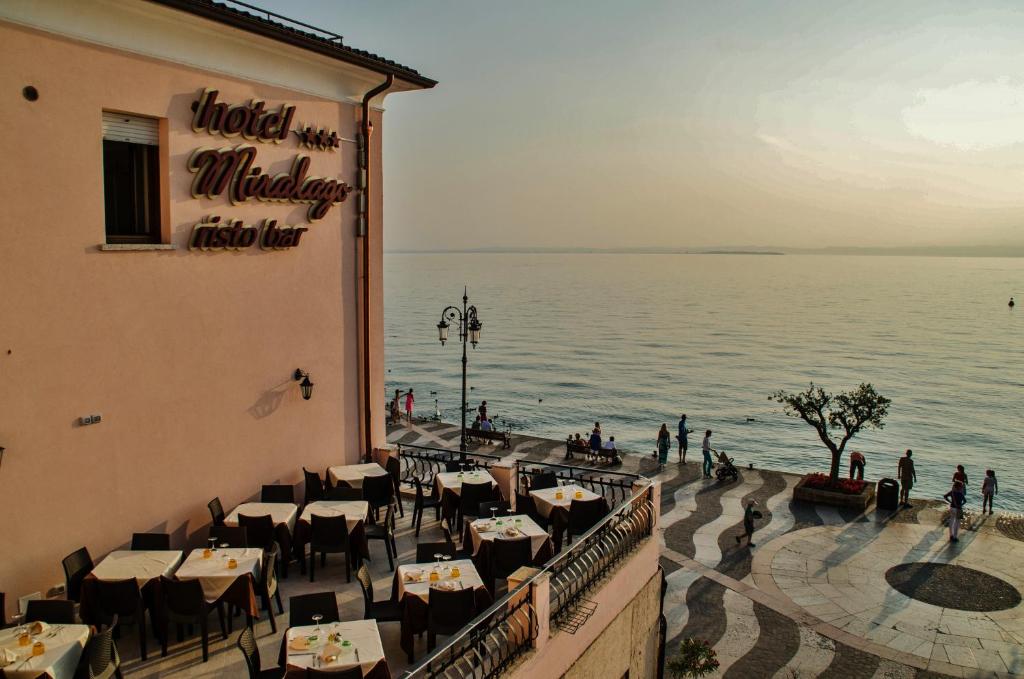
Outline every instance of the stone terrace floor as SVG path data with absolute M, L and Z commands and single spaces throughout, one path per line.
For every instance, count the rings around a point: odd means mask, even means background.
M 622 465 L 610 470 L 640 473 L 662 481 L 662 563 L 669 583 L 665 603 L 670 654 L 683 638 L 696 637 L 714 644 L 721 666 L 713 676 L 733 678 L 849 678 L 1024 677 L 1024 609 L 1019 599 L 1008 609 L 985 612 L 974 609 L 1000 604 L 995 593 L 975 579 L 978 571 L 998 578 L 1020 592 L 1024 591 L 1024 520 L 1016 515 L 979 516 L 970 512 L 958 545 L 948 543 L 942 502 L 917 499 L 913 508 L 893 513 L 872 509 L 863 513 L 792 502 L 792 489 L 800 477 L 775 471 L 742 469 L 738 483 L 700 480 L 700 454 L 691 452 L 687 465 L 671 462 L 660 475 L 650 455 L 626 454 Z M 920 562 L 961 565 L 975 571 L 954 569 L 943 579 L 934 603 L 922 603 L 889 586 L 885 573 L 894 565 Z M 498 445 L 473 446 L 475 450 L 524 460 L 564 463 L 564 442 L 514 435 L 511 451 L 502 451 Z M 388 441 L 457 449 L 458 428 L 433 421 L 391 429 Z M 755 498 L 765 517 L 757 523 L 753 549 L 738 546 L 744 502 Z M 573 465 L 599 468 L 576 458 Z

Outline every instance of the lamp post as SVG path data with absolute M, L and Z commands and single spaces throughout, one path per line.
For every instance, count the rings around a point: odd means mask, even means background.
M 456 306 L 449 306 L 443 310 L 441 319 L 437 326 L 440 341 L 443 347 L 448 339 L 448 334 L 451 322 L 457 322 L 458 326 L 459 339 L 462 344 L 462 370 L 461 427 L 460 450 L 463 454 L 467 450 L 466 435 L 466 414 L 467 406 L 466 395 L 467 373 L 467 341 L 475 347 L 479 341 L 482 324 L 478 318 L 476 306 L 468 306 L 468 289 L 464 289 L 461 310 Z

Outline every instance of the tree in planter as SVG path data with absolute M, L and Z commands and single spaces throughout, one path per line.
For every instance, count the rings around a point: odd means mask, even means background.
M 719 666 L 716 653 L 706 641 L 692 638 L 686 638 L 680 644 L 679 653 L 670 659 L 667 664 L 668 675 L 674 679 L 698 679 L 716 670 Z
M 830 482 L 834 484 L 838 478 L 841 458 L 847 443 L 853 436 L 866 427 L 882 429 L 891 401 L 877 392 L 871 384 L 863 383 L 855 389 L 837 394 L 828 393 L 812 382 L 806 391 L 791 393 L 781 390 L 774 392 L 769 398 L 783 405 L 785 414 L 802 419 L 813 427 L 821 440 L 831 453 Z M 832 432 L 842 435 L 837 441 L 833 439 Z

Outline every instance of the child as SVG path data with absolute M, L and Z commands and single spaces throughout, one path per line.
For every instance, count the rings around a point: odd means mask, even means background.
M 993 513 L 992 509 L 993 497 L 998 491 L 998 484 L 994 470 L 988 469 L 982 486 L 983 504 L 982 514 L 985 513 L 986 502 L 988 507 L 988 512 L 990 515 Z

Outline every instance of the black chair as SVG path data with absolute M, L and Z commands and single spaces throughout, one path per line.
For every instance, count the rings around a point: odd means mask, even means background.
M 170 535 L 166 533 L 133 533 L 131 545 L 131 550 L 136 551 L 165 551 L 170 550 Z
M 463 483 L 461 489 L 457 525 L 461 529 L 464 519 L 468 517 L 480 517 L 480 503 L 495 500 L 495 492 L 490 481 L 480 483 Z
M 250 679 L 282 679 L 285 673 L 284 668 L 278 667 L 261 669 L 261 661 L 258 648 L 252 628 L 246 627 L 240 634 L 236 644 L 243 654 L 247 667 Z
M 258 547 L 267 550 L 272 550 L 276 540 L 275 525 L 271 515 L 256 516 L 240 515 L 238 517 L 239 527 L 246 529 L 246 536 L 249 546 Z
M 98 579 L 95 584 L 97 604 L 96 616 L 97 622 L 103 625 L 111 625 L 113 620 L 134 622 L 138 629 L 140 657 L 143 662 L 147 659 L 145 608 L 137 580 L 133 578 L 108 581 Z
M 392 481 L 394 489 L 394 497 L 399 509 L 399 515 L 404 519 L 404 510 L 401 497 L 401 463 L 398 458 L 389 455 L 386 460 L 385 464 L 385 468 L 389 475 Z
M 439 542 L 432 542 L 418 543 L 416 546 L 416 563 L 427 563 L 435 561 L 434 555 L 439 553 L 447 555 L 456 559 L 456 549 L 454 544 L 448 541 L 441 541 Z
M 162 656 L 167 656 L 167 640 L 170 622 L 176 623 L 177 639 L 179 643 L 183 640 L 183 625 L 199 625 L 201 638 L 203 662 L 207 662 L 209 657 L 208 646 L 209 640 L 208 615 L 214 607 L 218 614 L 222 634 L 224 639 L 228 638 L 222 605 L 214 606 L 206 602 L 201 582 L 197 579 L 178 580 L 161 576 L 163 600 L 164 628 L 161 638 Z
M 329 501 L 342 501 L 363 500 L 363 493 L 362 489 L 339 485 L 325 491 L 325 499 Z
M 211 514 L 213 526 L 223 526 L 226 515 L 224 511 L 219 497 L 216 497 L 208 503 L 208 508 Z
M 311 519 L 311 527 L 309 551 L 309 576 L 310 582 L 314 582 L 314 577 L 317 553 L 321 555 L 321 567 L 326 566 L 326 557 L 327 553 L 343 554 L 345 559 L 346 581 L 351 583 L 350 546 L 347 519 L 344 515 L 328 517 L 312 514 Z
M 236 548 L 244 548 L 248 547 L 247 531 L 245 527 L 239 526 L 218 526 L 214 525 L 209 528 L 209 538 L 215 539 L 215 545 L 220 546 L 225 544 L 229 547 Z
M 537 473 L 533 475 L 530 484 L 530 490 L 539 490 L 556 487 L 558 484 L 558 478 L 555 472 L 546 472 L 542 473 Z
M 80 603 L 82 581 L 95 568 L 87 547 L 82 547 L 63 559 L 62 564 L 66 579 L 66 594 L 68 599 Z
M 261 596 L 262 609 L 268 613 L 272 630 L 276 634 L 277 628 L 273 606 L 273 601 L 276 600 L 279 614 L 284 614 L 282 599 L 276 575 L 275 565 L 279 557 L 278 552 L 278 545 L 275 544 L 273 550 L 264 552 L 263 556 L 260 580 L 257 584 L 257 593 Z
M 499 537 L 493 540 L 491 547 L 491 575 L 496 580 L 503 580 L 523 566 L 530 566 L 533 560 L 531 538 L 526 536 L 509 539 Z
M 573 535 L 581 535 L 585 533 L 602 520 L 609 512 L 607 501 L 603 498 L 596 498 L 592 500 L 579 500 L 573 499 L 570 504 L 568 529 L 569 541 L 571 543 Z
M 507 501 L 502 500 L 481 502 L 479 506 L 479 516 L 485 518 L 491 518 L 491 510 L 494 509 L 496 516 L 506 516 L 510 515 L 510 505 Z
M 295 504 L 294 491 L 294 487 L 290 485 L 263 485 L 261 489 L 261 502 L 266 503 L 288 503 Z
M 457 472 L 463 470 L 463 464 L 457 461 L 445 461 L 445 471 L 450 473 L 451 472 Z
M 394 560 L 397 556 L 397 546 L 394 535 L 394 507 L 390 504 L 387 509 L 383 523 L 370 524 L 364 528 L 367 541 L 375 540 L 379 540 L 384 542 L 390 570 L 394 571 Z
M 47 599 L 45 600 L 30 600 L 27 604 L 25 615 L 25 622 L 32 622 L 39 621 L 54 624 L 75 624 L 75 604 L 72 600 L 60 599 Z
M 110 621 L 106 629 L 91 636 L 83 652 L 86 659 L 87 679 L 109 679 L 114 676 L 120 679 L 120 658 L 113 640 L 113 635 L 118 623 L 118 618 L 116 614 Z
M 474 589 L 470 588 L 448 591 L 432 588 L 429 595 L 428 608 L 428 650 L 432 652 L 436 645 L 436 638 L 437 634 L 446 635 L 455 634 L 475 618 L 477 613 Z
M 364 601 L 364 620 L 372 619 L 380 622 L 393 621 L 397 622 L 402 620 L 403 614 L 400 603 L 394 599 L 379 601 L 374 600 L 373 584 L 366 564 L 361 564 L 357 571 L 356 576 L 362 590 Z
M 322 623 L 340 622 L 340 617 L 336 594 L 331 591 L 289 597 L 289 625 L 292 627 L 315 624 L 311 616 L 317 614 L 323 615 Z
M 471 543 L 460 547 L 454 542 L 450 529 L 446 526 L 442 525 L 441 528 L 445 543 L 449 545 L 454 554 L 453 558 L 459 559 L 466 558 L 472 558 L 473 554 L 472 545 Z
M 424 510 L 429 509 L 435 509 L 435 520 L 440 520 L 441 504 L 440 497 L 437 496 L 433 490 L 430 496 L 425 495 L 421 481 L 418 477 L 414 477 L 413 482 L 415 489 L 415 496 L 412 520 L 416 537 L 419 536 Z
M 318 473 L 310 471 L 303 467 L 304 479 L 305 479 L 304 488 L 304 504 L 308 504 L 325 499 L 325 491 L 323 483 Z
M 6 596 L 5 592 L 0 592 L 0 629 L 6 628 L 8 624 L 6 616 Z
M 534 500 L 532 496 L 528 494 L 520 494 L 516 493 L 516 514 L 524 514 L 528 516 L 544 530 L 549 530 L 550 521 L 541 515 L 537 508 Z
M 391 506 L 394 502 L 395 491 L 391 476 L 385 475 L 383 476 L 367 476 L 363 478 L 362 485 L 362 489 L 363 499 L 369 503 L 369 507 L 371 511 L 371 515 L 375 517 L 379 516 L 379 509 Z
M 325 670 L 319 670 L 312 668 L 306 668 L 306 679 L 362 679 L 364 675 L 360 666 L 356 665 L 354 667 L 339 671 Z

